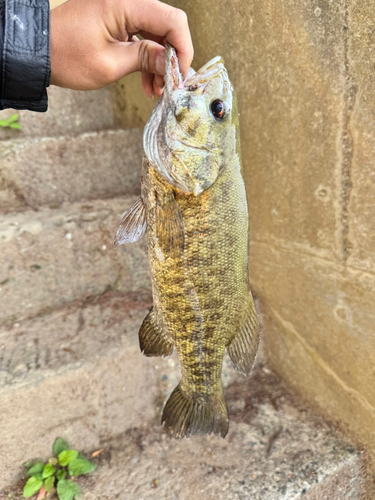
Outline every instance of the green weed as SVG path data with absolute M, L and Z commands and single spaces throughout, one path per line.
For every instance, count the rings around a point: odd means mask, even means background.
M 28 479 L 24 487 L 23 494 L 23 498 L 28 498 L 39 492 L 38 500 L 44 499 L 47 494 L 57 493 L 59 500 L 79 500 L 81 492 L 79 486 L 72 478 L 95 471 L 96 465 L 87 460 L 75 450 L 71 449 L 66 441 L 62 437 L 57 437 L 52 447 L 53 455 L 47 462 L 37 459 L 31 461 L 23 464 L 26 469 L 26 476 Z
M 6 127 L 19 130 L 21 129 L 21 125 L 18 123 L 19 117 L 19 115 L 17 114 L 13 114 L 7 119 L 0 119 L 0 127 Z

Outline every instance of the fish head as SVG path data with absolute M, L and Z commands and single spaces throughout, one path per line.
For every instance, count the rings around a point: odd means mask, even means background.
M 165 88 L 144 130 L 144 148 L 146 156 L 153 166 L 166 181 L 184 192 L 191 193 L 197 196 L 207 189 L 214 183 L 229 157 L 236 153 L 236 133 L 238 121 L 234 92 L 222 57 L 215 57 L 196 72 L 190 69 L 185 81 L 179 70 L 178 61 L 175 50 L 167 44 L 166 58 Z

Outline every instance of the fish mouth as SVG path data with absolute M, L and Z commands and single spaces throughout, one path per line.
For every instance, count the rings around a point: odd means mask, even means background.
M 184 81 L 184 79 L 179 67 L 178 59 L 175 49 L 167 42 L 166 47 L 165 87 L 163 94 L 168 100 L 168 96 L 171 96 L 172 92 L 178 89 L 184 89 L 188 91 L 204 92 L 205 88 L 210 82 L 214 78 L 222 72 L 226 72 L 223 58 L 218 55 L 203 66 L 196 72 L 191 67 Z
M 184 87 L 183 81 L 183 76 L 179 68 L 179 64 L 176 52 L 174 48 L 170 44 L 166 43 L 165 68 L 165 77 L 164 75 L 165 85 L 163 94 L 170 95 L 175 90 Z
M 156 166 L 158 171 L 167 182 L 184 192 L 198 196 L 210 186 L 212 182 L 195 176 L 189 169 L 185 161 L 186 155 L 186 149 L 190 151 L 190 156 L 201 162 L 205 156 L 208 161 L 212 153 L 205 148 L 191 145 L 184 141 L 179 140 L 185 151 L 181 151 L 180 147 L 173 145 L 174 140 L 168 131 L 168 120 L 175 107 L 173 92 L 180 90 L 189 91 L 199 94 L 204 93 L 211 80 L 222 73 L 226 73 L 223 59 L 219 56 L 212 59 L 196 72 L 191 67 L 185 79 L 180 70 L 176 51 L 171 45 L 166 43 L 165 84 L 163 92 L 145 128 L 143 138 L 144 151 L 149 161 Z M 178 162 L 181 169 L 180 173 L 171 170 L 168 159 L 173 157 Z

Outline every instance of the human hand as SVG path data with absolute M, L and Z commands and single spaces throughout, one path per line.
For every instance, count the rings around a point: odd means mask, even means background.
M 77 90 L 90 90 L 100 88 L 136 71 L 142 71 L 142 86 L 146 96 L 161 95 L 164 82 L 164 44 L 167 40 L 176 49 L 182 74 L 186 76 L 193 57 L 193 48 L 186 14 L 182 11 L 156 0 L 70 0 L 51 10 L 50 21 L 51 71 L 50 84 Z M 145 40 L 138 40 L 137 33 Z

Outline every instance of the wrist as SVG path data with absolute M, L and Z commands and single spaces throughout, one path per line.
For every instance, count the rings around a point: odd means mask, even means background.
M 59 23 L 60 18 L 59 11 L 60 7 L 56 7 L 50 11 L 50 60 L 51 66 L 50 83 L 51 85 L 64 86 L 63 79 L 60 74 L 60 69 L 64 58 L 62 53 L 64 49 L 63 45 L 61 44 L 60 21 Z
M 50 84 L 77 90 L 93 90 L 104 86 L 109 83 L 107 79 L 110 71 L 109 59 L 105 57 L 106 48 L 109 44 L 103 32 L 102 16 L 98 12 L 102 1 L 70 0 L 51 10 L 50 17 L 50 47 L 51 69 Z

